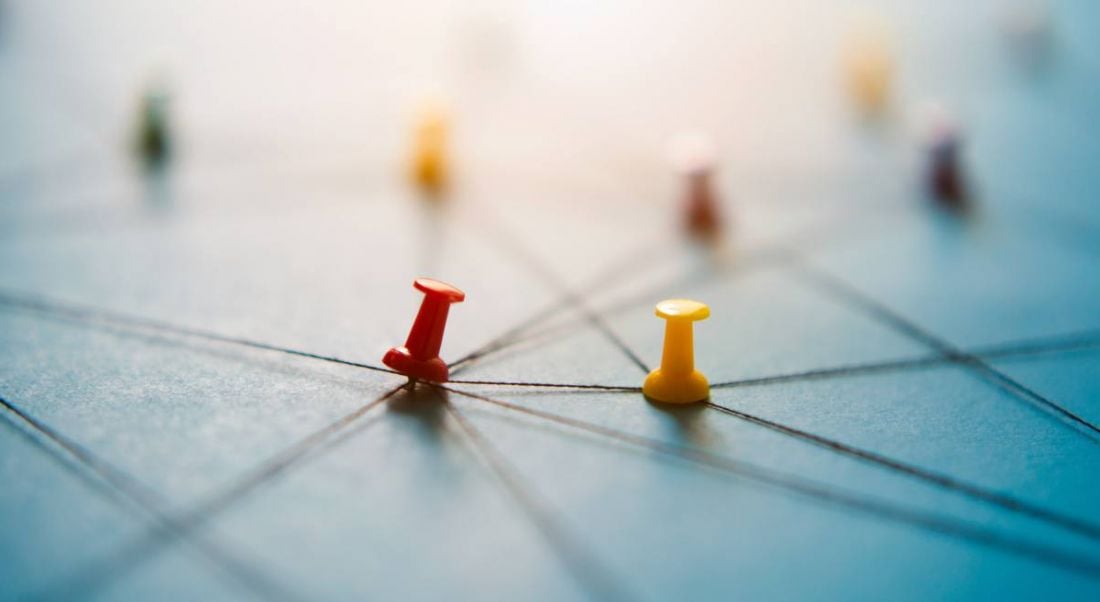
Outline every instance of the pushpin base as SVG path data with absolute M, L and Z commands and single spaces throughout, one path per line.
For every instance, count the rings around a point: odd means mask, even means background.
M 426 360 L 420 360 L 414 357 L 406 347 L 396 347 L 390 349 L 385 355 L 382 360 L 385 365 L 402 374 L 416 379 L 433 382 L 444 382 L 448 380 L 449 372 L 446 364 L 441 358 L 437 357 Z
M 709 397 L 709 384 L 705 376 L 700 371 L 694 371 L 688 374 L 674 374 L 666 373 L 658 368 L 649 373 L 643 384 L 643 394 L 648 398 L 657 402 L 682 404 L 706 401 Z

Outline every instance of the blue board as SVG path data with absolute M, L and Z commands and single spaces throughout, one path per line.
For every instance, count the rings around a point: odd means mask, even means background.
M 120 1 L 87 3 L 7 2 L 0 10 L 0 269 L 0 599 L 190 600 L 955 599 L 1099 599 L 1100 593 L 1100 176 L 1096 169 L 1100 55 L 1093 2 L 1055 2 L 1042 44 L 1021 48 L 1005 28 L 1027 2 L 877 4 L 896 66 L 890 101 L 877 117 L 860 116 L 846 96 L 838 58 L 863 3 L 598 7 L 564 2 L 419 7 L 177 4 Z M 721 248 L 704 250 L 680 232 L 679 183 L 664 158 L 664 139 L 686 125 L 711 131 L 721 152 L 718 186 L 727 227 Z M 652 306 L 668 296 L 702 300 L 713 314 L 695 329 L 696 363 L 713 384 L 709 403 L 669 408 L 642 398 L 641 380 L 660 360 L 663 327 Z M 468 296 L 452 309 L 442 353 L 452 366 L 451 384 L 412 387 L 379 364 L 385 349 L 402 342 L 420 299 L 410 282 L 421 275 L 456 283 Z M 966 135 L 964 163 L 975 210 L 964 217 L 936 207 L 920 190 L 923 155 L 912 117 L 927 96 L 951 106 Z M 433 90 L 452 108 L 455 181 L 446 199 L 421 199 L 402 174 L 412 108 Z M 174 148 L 166 170 L 144 173 L 129 150 L 140 91 L 157 77 L 167 82 Z

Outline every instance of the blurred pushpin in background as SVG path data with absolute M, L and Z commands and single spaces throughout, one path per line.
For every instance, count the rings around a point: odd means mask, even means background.
M 436 104 L 422 109 L 416 118 L 412 135 L 412 145 L 410 161 L 410 175 L 414 184 L 421 190 L 433 196 L 442 192 L 446 185 L 449 177 L 448 144 L 448 133 L 449 125 L 445 111 Z
M 718 242 L 722 233 L 722 219 L 719 199 L 714 186 L 714 176 L 716 161 L 716 152 L 714 143 L 708 136 L 699 132 L 685 132 L 675 136 L 670 145 L 670 159 L 675 169 L 683 181 L 682 206 L 684 225 L 689 236 L 704 243 L 711 244 Z
M 895 68 L 890 39 L 887 27 L 877 19 L 863 18 L 845 40 L 842 58 L 842 65 L 848 91 L 853 101 L 860 110 L 868 114 L 876 114 L 884 111 L 889 101 Z
M 956 211 L 963 211 L 969 209 L 970 198 L 961 159 L 961 151 L 963 142 L 960 129 L 956 121 L 942 105 L 929 102 L 923 108 L 923 117 L 924 141 L 927 155 L 925 164 L 924 185 L 928 195 L 940 206 Z
M 135 140 L 135 151 L 146 168 L 154 169 L 163 166 L 169 157 L 172 145 L 172 140 L 169 111 L 169 96 L 165 84 L 157 82 L 149 86 L 140 99 Z

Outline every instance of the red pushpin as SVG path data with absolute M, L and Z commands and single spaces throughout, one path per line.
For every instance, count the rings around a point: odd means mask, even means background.
M 446 382 L 448 378 L 448 366 L 439 356 L 450 304 L 463 301 L 465 297 L 464 292 L 446 283 L 426 278 L 422 278 L 414 280 L 414 288 L 426 293 L 404 346 L 391 348 L 385 355 L 382 360 L 385 365 L 411 378 L 435 382 Z
M 686 184 L 684 195 L 684 222 L 687 232 L 696 239 L 708 243 L 716 242 L 719 238 L 722 230 L 722 219 L 719 208 L 720 203 L 712 183 L 716 162 L 716 151 L 710 138 L 704 134 L 696 132 L 685 132 L 677 136 L 672 142 L 670 148 L 670 157 L 676 169 L 680 172 Z
M 929 103 L 925 108 L 928 131 L 926 135 L 929 156 L 926 169 L 925 185 L 931 198 L 945 208 L 960 211 L 968 210 L 970 201 L 966 179 L 961 164 L 961 148 L 963 144 L 963 137 L 957 124 L 948 112 L 940 105 Z
M 711 173 L 708 169 L 688 174 L 686 212 L 686 225 L 688 232 L 700 240 L 707 242 L 713 242 L 719 237 L 721 230 L 721 220 L 717 210 L 718 201 L 713 191 L 711 181 Z

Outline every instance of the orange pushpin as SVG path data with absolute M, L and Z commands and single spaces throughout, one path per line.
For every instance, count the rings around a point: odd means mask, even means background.
M 419 118 L 414 129 L 410 169 L 413 181 L 423 190 L 430 193 L 439 193 L 446 184 L 448 172 L 447 149 L 447 120 L 442 110 L 432 109 L 425 111 Z
M 850 93 L 860 109 L 868 113 L 875 113 L 884 109 L 889 99 L 891 85 L 895 70 L 890 41 L 886 26 L 869 17 L 863 20 L 847 42 L 843 59 L 846 78 Z
M 414 288 L 426 293 L 404 346 L 391 348 L 385 355 L 382 360 L 385 365 L 411 378 L 435 382 L 446 382 L 448 378 L 448 366 L 439 356 L 450 304 L 463 301 L 465 294 L 460 290 L 446 283 L 426 278 L 414 280 Z
M 693 322 L 705 319 L 710 315 L 709 307 L 701 302 L 683 299 L 673 299 L 660 302 L 656 307 L 656 315 L 666 320 L 666 327 L 660 368 L 651 371 L 643 383 L 643 394 L 651 400 L 668 403 L 687 403 L 703 401 L 709 398 L 709 384 L 705 376 L 694 368 Z

